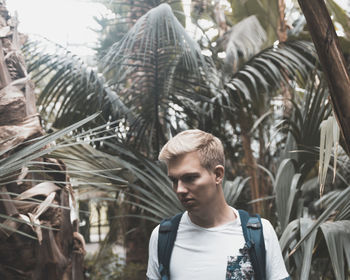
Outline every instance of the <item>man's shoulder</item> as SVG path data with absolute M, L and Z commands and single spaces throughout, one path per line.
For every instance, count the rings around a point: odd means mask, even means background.
M 151 235 L 151 239 L 153 237 L 158 237 L 159 233 L 159 229 L 162 223 L 164 223 L 164 221 L 169 221 L 173 220 L 174 217 L 178 215 L 177 213 L 175 216 L 174 214 L 174 216 L 163 219 L 153 230 Z M 187 212 L 182 212 L 184 213 L 178 213 L 182 215 L 181 220 L 179 222 L 180 225 L 183 221 L 184 219 L 185 218 L 183 217 L 187 215 Z
M 158 239 L 159 230 L 160 224 L 158 224 L 153 230 L 151 234 L 150 240 L 151 239 L 156 239 L 154 238 Z
M 264 240 L 265 238 L 265 243 L 276 239 L 278 241 L 276 232 L 273 226 L 269 220 L 262 218 L 261 218 L 263 230 Z
M 274 231 L 274 229 L 270 221 L 264 218 L 261 218 L 262 226 L 265 233 L 265 229 L 267 231 L 272 231 L 270 230 Z

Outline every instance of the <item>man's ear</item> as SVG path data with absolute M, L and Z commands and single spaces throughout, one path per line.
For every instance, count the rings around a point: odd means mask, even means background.
M 224 167 L 221 165 L 217 165 L 214 169 L 215 178 L 216 184 L 218 184 L 222 183 L 222 181 L 224 177 Z

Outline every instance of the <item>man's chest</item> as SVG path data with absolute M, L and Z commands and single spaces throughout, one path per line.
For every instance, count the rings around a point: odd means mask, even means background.
M 225 228 L 220 231 L 210 231 L 191 229 L 179 229 L 178 235 L 174 247 L 170 264 L 170 273 L 172 276 L 172 280 L 188 279 L 215 280 L 224 279 L 228 280 L 237 279 L 252 279 L 252 267 L 248 255 L 243 248 L 245 243 L 243 234 L 240 227 L 234 227 L 230 228 Z

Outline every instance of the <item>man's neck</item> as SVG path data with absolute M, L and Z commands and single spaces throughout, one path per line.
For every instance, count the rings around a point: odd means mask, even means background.
M 194 213 L 188 212 L 190 218 L 192 222 L 193 223 L 201 227 L 206 228 L 210 228 L 218 226 L 234 221 L 236 218 L 236 216 L 234 212 L 230 206 L 224 201 L 224 203 L 223 204 L 212 207 L 208 207 L 203 211 Z

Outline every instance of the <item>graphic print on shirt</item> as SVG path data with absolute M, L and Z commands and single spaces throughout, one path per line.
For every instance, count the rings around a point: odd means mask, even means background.
M 248 250 L 245 246 L 244 248 L 240 250 L 241 255 L 235 256 L 228 256 L 227 268 L 226 273 L 226 280 L 254 280 L 254 273 L 253 268 L 248 254 Z

